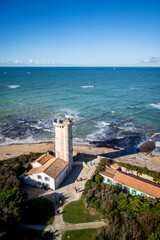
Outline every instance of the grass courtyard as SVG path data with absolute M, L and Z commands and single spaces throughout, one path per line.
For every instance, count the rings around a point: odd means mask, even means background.
M 81 223 L 92 222 L 96 221 L 101 220 L 101 214 L 94 211 L 93 209 L 89 208 L 85 208 L 85 205 L 83 200 L 81 198 L 80 200 L 71 202 L 64 207 L 63 219 L 65 222 L 72 223 Z
M 63 234 L 62 239 L 63 240 L 76 240 L 74 239 L 81 240 L 93 240 L 96 235 L 97 235 L 98 229 L 84 229 L 80 230 L 67 231 Z

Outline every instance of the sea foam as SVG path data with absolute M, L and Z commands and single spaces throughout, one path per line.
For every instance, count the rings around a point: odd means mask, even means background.
M 8 88 L 15 89 L 21 86 L 19 85 L 9 85 Z
M 94 88 L 96 86 L 92 85 L 90 86 L 81 86 L 81 88 Z
M 160 103 L 156 103 L 158 104 L 151 104 L 149 105 L 155 108 L 160 109 Z
M 78 111 L 73 109 L 68 108 L 64 108 L 59 110 L 65 115 L 65 118 L 70 118 L 74 120 L 75 121 L 77 121 L 81 119 L 79 116 L 79 115 Z

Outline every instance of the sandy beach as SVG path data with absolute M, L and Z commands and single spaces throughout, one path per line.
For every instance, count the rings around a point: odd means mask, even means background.
M 151 170 L 158 171 L 160 171 L 160 154 L 156 153 L 152 154 L 139 153 L 133 154 L 128 154 L 123 151 L 103 147 L 99 148 L 95 146 L 79 144 L 74 144 L 74 155 L 77 155 L 77 153 L 82 153 L 88 155 L 92 155 L 94 159 L 96 157 L 99 155 L 103 156 L 108 157 L 118 162 L 131 163 L 129 164 L 136 165 L 142 167 L 146 167 Z M 38 143 L 18 144 L 14 144 L 10 145 L 0 146 L 0 160 L 3 160 L 18 156 L 23 154 L 27 154 L 31 152 L 39 152 L 43 153 L 48 151 L 50 150 L 54 152 L 54 142 L 48 142 L 44 143 Z

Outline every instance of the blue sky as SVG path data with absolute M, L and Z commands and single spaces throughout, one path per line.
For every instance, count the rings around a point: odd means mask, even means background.
M 0 0 L 0 66 L 95 66 L 160 66 L 160 0 L 145 1 L 141 0 L 88 0 L 8 0 Z

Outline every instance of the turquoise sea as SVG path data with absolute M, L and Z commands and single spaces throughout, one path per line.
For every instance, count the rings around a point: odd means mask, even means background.
M 0 67 L 0 145 L 16 143 L 53 141 L 54 137 L 53 119 L 58 117 L 63 118 L 69 117 L 73 118 L 74 122 L 73 132 L 74 142 L 81 143 L 106 142 L 113 145 L 124 148 L 128 147 L 136 147 L 141 143 L 149 139 L 153 139 L 156 143 L 158 152 L 160 149 L 160 68 L 131 68 L 113 67 L 109 68 L 83 67 L 69 67 L 65 68 L 59 67 L 10 67 L 6 68 Z

